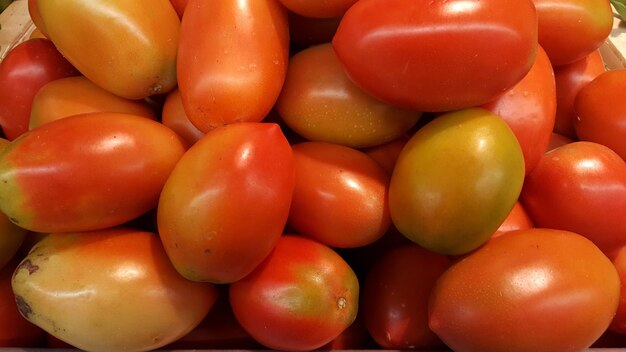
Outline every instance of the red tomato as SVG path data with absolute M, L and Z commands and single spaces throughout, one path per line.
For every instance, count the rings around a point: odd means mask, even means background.
M 606 253 L 610 254 L 613 250 L 626 244 L 626 222 L 623 217 L 626 212 L 626 163 L 614 152 L 607 147 L 593 142 L 573 142 L 555 149 L 545 154 L 533 172 L 527 176 L 520 197 L 521 202 L 536 226 L 572 231 L 587 237 Z
M 20 313 L 17 306 L 11 285 L 11 281 L 12 275 L 19 261 L 13 260 L 1 269 L 0 267 L 0 348 L 5 347 L 31 347 L 42 347 L 45 337 L 45 331 L 25 319 Z
M 30 39 L 14 47 L 0 63 L 0 125 L 7 139 L 13 140 L 28 130 L 31 108 L 34 97 L 39 89 L 47 83 L 60 78 L 72 76 L 78 74 L 74 67 L 61 55 L 50 40 L 44 39 Z
M 180 136 L 185 142 L 188 147 L 192 145 L 204 136 L 205 133 L 196 128 L 191 122 L 185 113 L 180 92 L 177 88 L 168 94 L 162 108 L 161 120 L 163 124 L 170 128 Z
M 362 289 L 364 321 L 370 333 L 379 346 L 385 349 L 434 349 L 443 347 L 442 341 L 428 327 L 428 304 L 431 291 L 440 275 L 450 266 L 450 260 L 447 256 L 431 252 L 415 244 L 408 244 L 390 250 L 376 261 L 368 274 Z
M 391 175 L 395 166 L 396 161 L 399 155 L 410 138 L 405 134 L 389 142 L 376 146 L 369 147 L 364 149 L 363 151 L 377 162 Z
M 542 156 L 549 141 L 554 125 L 556 109 L 556 91 L 554 74 L 552 66 L 544 50 L 539 46 L 535 61 L 531 69 L 523 79 L 505 93 L 482 107 L 502 117 L 512 130 L 517 138 L 524 154 L 525 168 L 525 174 L 529 174 L 537 164 Z
M 538 42 L 546 51 L 553 65 L 557 66 L 571 63 L 581 59 L 600 47 L 608 36 L 613 26 L 613 12 L 609 1 L 605 0 L 533 0 L 536 9 L 538 20 Z
M 579 91 L 587 84 L 600 74 L 606 70 L 602 57 L 599 50 L 595 50 L 590 54 L 581 59 L 569 64 L 554 67 L 557 97 L 557 106 L 554 129 L 555 132 L 571 139 L 578 139 L 574 126 L 577 116 L 574 107 L 575 98 Z
M 626 111 L 626 69 L 604 71 L 581 89 L 575 98 L 574 107 L 578 117 L 573 124 L 579 139 L 599 143 L 610 148 L 626 160 L 626 125 L 625 121 Z
M 610 326 L 610 330 L 622 334 L 626 334 L 626 285 L 622 285 L 620 295 L 618 308 Z M 616 250 L 612 258 L 612 261 L 615 266 L 620 278 L 621 282 L 626 282 L 626 246 L 623 246 Z
M 509 214 L 504 221 L 492 236 L 491 238 L 493 238 L 512 231 L 529 229 L 534 227 L 534 225 L 528 214 L 519 200 L 515 204 L 513 208 Z
M 158 122 L 135 115 L 115 113 L 92 113 L 68 117 L 48 123 L 26 133 L 10 145 L 0 157 L 0 179 L 3 185 L 0 189 L 0 209 L 15 223 L 21 227 L 38 232 L 56 232 L 94 230 L 122 224 L 143 214 L 157 205 L 159 194 L 169 174 L 184 152 L 184 147 L 176 134 Z
M 376 347 L 375 343 L 372 339 L 367 329 L 363 320 L 363 316 L 359 311 L 353 323 L 340 334 L 330 342 L 319 348 L 319 350 L 359 350 L 372 349 Z
M 289 224 L 296 232 L 314 239 L 329 246 L 346 248 L 363 246 L 372 243 L 384 235 L 391 223 L 387 202 L 389 175 L 376 162 L 361 151 L 341 145 L 321 142 L 303 142 L 293 146 L 296 175 L 295 187 L 289 215 Z
M 324 0 L 320 1 L 300 0 L 279 0 L 287 9 L 302 16 L 316 18 L 329 18 L 342 16 L 348 9 L 351 6 L 359 0 Z
M 429 310 L 429 324 L 434 331 L 453 351 L 584 351 L 599 338 L 608 327 L 617 308 L 620 290 L 620 283 L 617 272 L 611 262 L 591 241 L 580 235 L 571 232 L 539 228 L 512 232 L 494 239 L 453 265 L 441 276 L 432 292 Z
M 209 132 L 186 152 L 170 175 L 162 191 L 157 210 L 158 229 L 168 255 L 176 268 L 183 276 L 191 280 L 227 283 L 239 280 L 251 272 L 270 252 L 278 240 L 287 221 L 295 180 L 293 152 L 277 124 L 257 122 L 242 122 L 219 127 Z
M 344 16 L 333 40 L 333 45 L 348 74 L 359 86 L 382 100 L 400 106 L 421 111 L 445 111 L 483 104 L 501 94 L 513 86 L 525 76 L 533 64 L 537 49 L 537 17 L 531 0 L 495 0 L 477 1 L 455 0 L 440 1 L 424 0 L 361 0 L 351 7 Z
M 292 48 L 305 48 L 309 46 L 331 42 L 338 26 L 341 20 L 341 17 L 326 18 L 314 18 L 302 16 L 289 11 L 288 15 L 290 36 L 290 40 L 292 44 Z
M 250 275 L 230 285 L 230 301 L 235 315 L 240 323 L 255 339 L 268 348 L 282 350 L 311 350 L 316 349 L 331 341 L 352 324 L 356 317 L 358 307 L 359 283 L 355 274 L 346 262 L 330 248 L 311 239 L 289 235 L 283 235 L 272 252 Z
M 189 118 L 196 127 L 204 132 L 224 124 L 243 121 L 256 122 L 261 121 L 268 113 L 276 102 L 285 78 L 289 54 L 289 30 L 286 9 L 276 0 L 207 1 L 203 0 L 189 0 L 181 25 L 180 42 L 178 56 L 178 82 L 185 110 Z
M 575 141 L 573 140 L 560 134 L 552 132 L 548 145 L 546 148 L 546 152 L 550 151 L 559 147 L 565 144 L 571 143 Z

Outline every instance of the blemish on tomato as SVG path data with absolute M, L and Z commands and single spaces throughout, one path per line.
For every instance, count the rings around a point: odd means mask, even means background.
M 16 304 L 19 311 L 21 315 L 28 319 L 29 315 L 32 314 L 32 310 L 30 306 L 21 296 L 17 295 L 15 297 Z
M 33 273 L 39 269 L 39 266 L 35 265 L 33 265 L 31 261 L 28 258 L 18 265 L 15 271 L 16 274 L 19 270 L 20 270 L 24 269 L 28 271 L 29 275 L 33 274 Z
M 341 310 L 345 309 L 347 306 L 347 301 L 344 297 L 340 297 L 337 302 L 337 307 Z

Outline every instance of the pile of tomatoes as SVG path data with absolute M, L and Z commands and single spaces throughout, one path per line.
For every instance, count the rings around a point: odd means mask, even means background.
M 591 347 L 626 347 L 626 229 L 626 70 L 607 70 L 598 51 L 612 29 L 614 14 L 609 0 L 62 0 L 29 0 L 28 11 L 37 28 L 31 37 L 13 48 L 0 64 L 0 271 L 0 347 L 72 347 L 92 351 L 141 351 L 157 349 L 402 349 L 472 351 L 579 351 Z

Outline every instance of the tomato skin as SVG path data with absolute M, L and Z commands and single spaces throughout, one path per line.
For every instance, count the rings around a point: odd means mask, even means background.
M 614 152 L 606 146 L 592 142 L 578 141 L 561 146 L 545 154 L 533 172 L 527 176 L 520 197 L 521 202 L 536 226 L 572 231 L 587 237 L 607 254 L 626 243 L 626 223 L 623 215 L 626 211 L 626 163 Z
M 320 1 L 298 0 L 280 0 L 281 3 L 289 10 L 302 16 L 316 18 L 330 18 L 342 16 L 348 9 L 351 6 L 359 0 L 324 0 Z
M 613 12 L 609 1 L 603 0 L 533 0 L 538 18 L 538 42 L 546 51 L 553 65 L 558 66 L 571 63 L 581 59 L 600 47 L 608 36 L 613 26 Z
M 571 143 L 575 141 L 563 135 L 553 132 L 551 135 L 550 140 L 547 147 L 546 148 L 546 152 L 550 151 L 559 147 L 565 144 Z
M 185 142 L 188 148 L 204 136 L 205 133 L 197 129 L 190 121 L 185 112 L 182 102 L 180 91 L 176 88 L 168 94 L 162 108 L 161 121 L 162 123 L 177 133 Z
M 514 133 L 522 148 L 525 164 L 525 174 L 530 173 L 544 153 L 554 126 L 557 102 L 556 97 L 557 95 L 553 68 L 545 51 L 539 46 L 535 62 L 526 76 L 512 88 L 497 98 L 481 106 L 484 108 L 502 117 Z
M 381 100 L 403 107 L 420 111 L 448 111 L 483 104 L 510 88 L 523 78 L 530 69 L 535 58 L 537 49 L 537 18 L 532 1 L 496 0 L 467 2 L 463 0 L 442 1 L 416 0 L 361 0 L 351 7 L 343 17 L 333 41 L 333 46 L 346 71 L 356 84 Z
M 431 291 L 440 275 L 448 268 L 451 262 L 447 256 L 435 253 L 411 243 L 392 249 L 379 258 L 368 273 L 362 290 L 364 319 L 368 330 L 378 345 L 385 349 L 433 349 L 443 347 L 442 341 L 428 327 L 428 304 Z
M 115 94 L 130 99 L 140 99 L 156 94 L 169 92 L 176 84 L 176 59 L 178 44 L 180 21 L 169 0 L 142 0 L 130 1 L 120 0 L 101 2 L 73 0 L 37 0 L 36 4 L 44 24 L 46 34 L 64 56 L 84 75 L 98 85 Z
M 492 236 L 491 238 L 493 238 L 512 231 L 529 229 L 534 227 L 532 220 L 524 208 L 521 202 L 517 201 L 511 211 L 507 217 Z
M 163 188 L 157 210 L 158 229 L 168 255 L 176 268 L 183 276 L 191 280 L 227 283 L 239 280 L 251 272 L 270 252 L 278 240 L 287 221 L 295 180 L 293 153 L 291 147 L 277 125 L 272 123 L 252 122 L 243 122 L 219 127 L 209 132 L 188 150 L 178 163 Z
M 185 15 L 182 21 L 178 57 L 178 82 L 185 110 L 190 120 L 200 131 L 207 132 L 215 127 L 234 122 L 259 122 L 266 116 L 276 102 L 285 78 L 289 54 L 289 35 L 287 11 L 277 0 L 212 1 L 198 0 L 190 0 L 187 6 Z
M 399 155 L 409 139 L 408 135 L 404 134 L 389 142 L 379 145 L 366 148 L 363 151 L 377 162 L 391 175 L 395 166 L 395 164 Z
M 45 123 L 65 117 L 82 113 L 101 112 L 112 112 L 125 113 L 142 116 L 156 120 L 155 114 L 151 107 L 143 100 L 130 100 L 115 95 L 96 85 L 84 76 L 73 76 L 52 81 L 41 87 L 33 99 L 29 122 L 29 130 Z
M 41 34 L 45 37 L 46 37 L 45 30 L 41 16 L 38 9 L 36 0 L 28 0 L 28 10 L 29 16 L 31 20 L 35 26 L 37 30 L 39 30 Z
M 626 141 L 624 137 L 626 130 L 624 119 L 626 112 L 624 101 L 626 97 L 626 69 L 604 71 L 580 90 L 575 99 L 574 108 L 578 118 L 573 122 L 578 139 L 599 143 L 609 147 L 624 159 L 626 159 Z
M 622 285 L 620 293 L 620 296 L 618 308 L 609 328 L 611 332 L 616 332 L 620 334 L 626 333 L 626 286 Z M 626 245 L 616 250 L 614 255 L 611 258 L 614 265 L 622 282 L 626 282 Z
M 0 179 L 4 186 L 0 190 L 0 208 L 11 220 L 23 228 L 38 232 L 57 232 L 94 230 L 122 224 L 139 216 L 156 206 L 161 189 L 172 169 L 184 152 L 184 147 L 176 134 L 158 122 L 135 115 L 115 113 L 91 113 L 68 117 L 48 123 L 26 133 L 9 145 L 0 156 Z
M 14 46 L 0 64 L 0 125 L 7 139 L 12 140 L 27 131 L 28 127 L 32 102 L 38 90 L 44 85 L 53 80 L 78 74 L 74 67 L 61 55 L 52 42 L 46 39 L 31 39 Z
M 480 108 L 470 108 L 440 115 L 416 132 L 407 143 L 398 158 L 391 179 L 389 191 L 389 204 L 391 217 L 396 227 L 404 236 L 428 249 L 440 253 L 455 255 L 466 253 L 481 245 L 494 233 L 510 212 L 518 198 L 524 180 L 524 163 L 522 151 L 516 137 L 506 123 L 499 116 Z
M 439 279 L 432 293 L 429 311 L 430 327 L 454 351 L 584 351 L 607 329 L 616 310 L 619 297 L 620 284 L 618 275 L 610 260 L 590 241 L 581 235 L 565 231 L 539 228 L 512 232 L 493 239 L 477 250 L 451 266 Z
M 298 233 L 312 238 L 331 247 L 349 248 L 363 246 L 374 242 L 383 236 L 391 225 L 387 199 L 388 195 L 389 175 L 373 160 L 364 153 L 355 149 L 341 145 L 322 142 L 304 142 L 293 145 L 296 175 L 295 185 L 288 223 Z
M 581 89 L 595 78 L 606 70 L 602 57 L 599 50 L 595 50 L 590 54 L 581 59 L 569 64 L 554 67 L 557 96 L 557 108 L 555 120 L 554 131 L 555 132 L 571 139 L 578 139 L 574 125 L 577 118 L 577 115 L 574 109 L 574 103 L 577 95 Z
M 356 148 L 367 147 L 388 142 L 398 137 L 415 125 L 421 115 L 417 112 L 400 108 L 381 102 L 358 88 L 346 75 L 330 44 L 326 43 L 307 48 L 292 56 L 289 62 L 287 76 L 281 93 L 276 104 L 276 108 L 285 124 L 308 140 L 340 144 Z
M 16 269 L 11 283 L 21 314 L 52 335 L 80 349 L 93 351 L 148 350 L 160 347 L 179 338 L 193 329 L 211 309 L 217 297 L 217 292 L 213 284 L 192 282 L 183 278 L 174 270 L 156 234 L 127 228 L 112 228 L 101 231 L 72 233 L 52 233 L 37 243 Z
M 250 275 L 230 285 L 229 297 L 235 315 L 240 323 L 255 339 L 268 348 L 282 350 L 312 350 L 320 347 L 329 342 L 350 326 L 355 319 L 358 309 L 359 283 L 356 276 L 348 264 L 335 252 L 330 248 L 313 240 L 293 235 L 283 235 L 272 252 Z

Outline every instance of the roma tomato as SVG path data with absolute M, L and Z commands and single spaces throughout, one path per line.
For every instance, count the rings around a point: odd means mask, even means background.
M 609 0 L 532 0 L 535 6 L 538 18 L 538 42 L 546 51 L 553 65 L 557 66 L 571 63 L 581 59 L 600 47 L 608 36 L 613 26 L 613 12 Z
M 499 116 L 480 108 L 470 108 L 440 115 L 416 132 L 407 143 L 398 158 L 391 179 L 389 191 L 389 204 L 391 217 L 398 230 L 408 238 L 426 248 L 436 252 L 454 255 L 466 253 L 480 246 L 494 233 L 510 212 L 519 196 L 524 178 L 524 159 L 519 143 L 510 128 Z
M 187 116 L 184 109 L 180 92 L 177 87 L 168 94 L 162 107 L 161 122 L 179 135 L 185 142 L 188 147 L 192 145 L 204 136 L 205 133 L 196 128 L 191 122 Z
M 185 151 L 184 146 L 175 133 L 158 122 L 139 116 L 117 113 L 92 113 L 68 117 L 48 123 L 26 133 L 20 138 L 12 142 L 0 155 L 0 209 L 15 223 L 21 227 L 38 232 L 56 232 L 94 230 L 122 224 L 138 217 L 156 206 L 160 192 L 169 174 Z
M 298 233 L 312 238 L 331 247 L 349 248 L 363 246 L 374 242 L 383 236 L 391 225 L 387 199 L 388 195 L 389 176 L 381 166 L 363 152 L 343 145 L 320 142 L 304 142 L 293 145 L 296 175 L 295 187 L 289 215 L 289 225 Z
M 404 134 L 389 142 L 379 145 L 366 148 L 363 151 L 377 162 L 391 175 L 398 157 L 404 147 L 409 139 L 409 135 Z
M 623 217 L 626 212 L 626 163 L 614 152 L 606 146 L 591 142 L 580 141 L 563 145 L 545 154 L 533 172 L 527 176 L 520 198 L 521 202 L 536 226 L 572 231 L 587 237 L 607 254 L 626 244 L 626 222 Z
M 75 68 L 61 55 L 52 42 L 46 39 L 31 39 L 17 45 L 11 50 L 0 64 L 0 125 L 7 139 L 13 140 L 28 130 L 31 107 L 34 97 L 39 89 L 47 83 L 60 78 L 72 76 L 78 74 Z
M 207 314 L 217 298 L 217 292 L 213 284 L 192 282 L 181 277 L 172 266 L 156 234 L 127 228 L 112 228 L 103 231 L 68 233 L 53 233 L 38 242 L 15 270 L 12 281 L 12 286 L 20 313 L 30 321 L 54 336 L 80 349 L 94 351 L 138 351 L 155 349 L 174 341 L 191 331 Z
M 178 163 L 163 188 L 157 210 L 158 230 L 168 255 L 177 270 L 185 277 L 191 280 L 227 283 L 239 280 L 250 273 L 270 252 L 280 237 L 288 218 L 295 180 L 293 151 L 277 124 L 257 122 L 243 122 L 216 128 L 208 133 L 188 150 Z
M 556 97 L 557 96 L 553 68 L 544 50 L 539 46 L 535 62 L 526 76 L 512 88 L 497 98 L 482 106 L 484 108 L 502 117 L 512 130 L 521 146 L 524 157 L 526 174 L 530 173 L 544 153 L 554 127 L 557 102 Z
M 416 124 L 422 113 L 404 109 L 381 102 L 363 91 L 347 77 L 329 42 L 305 49 L 291 57 L 284 86 L 276 104 L 276 108 L 286 125 L 308 140 L 340 144 L 356 148 L 367 147 L 388 142 L 403 134 Z
M 120 97 L 96 85 L 84 76 L 76 76 L 54 80 L 41 87 L 33 99 L 29 122 L 29 130 L 45 123 L 69 116 L 83 113 L 100 112 L 112 112 L 133 114 L 149 118 L 156 119 L 155 113 L 146 101 L 140 100 L 131 100 Z
M 41 15 L 37 6 L 37 0 L 28 0 L 28 10 L 29 16 L 36 28 L 44 37 L 46 31 L 43 24 L 43 19 L 42 21 Z
M 130 99 L 138 99 L 170 91 L 176 84 L 176 58 L 178 46 L 180 21 L 169 0 L 137 0 L 133 1 L 119 0 L 110 1 L 50 0 L 37 0 L 36 4 L 42 19 L 47 37 L 51 39 L 62 54 L 84 75 L 98 85 L 115 94 Z
M 626 106 L 624 102 L 626 98 L 626 69 L 604 71 L 581 89 L 575 99 L 574 108 L 578 118 L 573 122 L 578 139 L 599 143 L 610 148 L 626 160 L 626 125 L 623 120 L 626 115 Z
M 524 208 L 521 202 L 517 201 L 509 214 L 493 235 L 490 237 L 493 238 L 502 235 L 502 234 L 517 230 L 523 230 L 533 228 L 534 226 L 530 217 Z
M 620 293 L 620 296 L 618 308 L 609 328 L 611 332 L 616 332 L 620 334 L 626 334 L 626 285 L 622 285 Z M 621 282 L 626 282 L 626 246 L 623 246 L 615 251 L 615 253 L 611 259 L 618 273 Z
M 537 16 L 531 0 L 497 0 L 477 1 L 455 0 L 361 0 L 352 6 L 343 17 L 333 40 L 333 46 L 346 71 L 356 84 L 380 99 L 396 105 L 420 111 L 445 111 L 474 106 L 485 103 L 513 86 L 525 76 L 533 64 L 537 49 Z
M 325 0 L 321 1 L 299 0 L 279 0 L 289 10 L 302 16 L 316 18 L 330 18 L 342 16 L 348 9 L 351 6 L 359 0 Z
M 330 248 L 313 240 L 293 235 L 283 235 L 272 252 L 250 275 L 230 285 L 229 295 L 234 314 L 243 327 L 258 341 L 265 346 L 272 349 L 297 351 L 316 349 L 331 341 L 352 324 L 358 311 L 359 283 L 355 274 L 347 263 L 335 252 Z
M 578 139 L 574 126 L 577 116 L 573 106 L 577 95 L 581 89 L 595 78 L 606 70 L 602 57 L 599 50 L 595 50 L 590 54 L 581 59 L 569 64 L 554 67 L 555 78 L 557 97 L 557 107 L 555 119 L 555 123 L 553 131 L 570 139 Z
M 182 21 L 178 57 L 178 84 L 182 97 L 185 110 L 189 118 L 198 129 L 205 132 L 222 125 L 234 122 L 257 122 L 262 120 L 272 108 L 277 99 L 285 79 L 289 54 L 289 30 L 286 9 L 276 0 L 244 0 L 240 1 L 220 0 L 216 1 L 190 0 L 186 8 L 184 17 Z
M 443 343 L 430 329 L 428 325 L 428 307 L 431 291 L 440 275 L 448 268 L 451 262 L 447 256 L 429 251 L 415 244 L 410 243 L 390 250 L 377 260 L 367 275 L 362 291 L 363 297 L 362 313 L 368 330 L 378 345 L 386 349 L 433 349 L 443 347 Z
M 611 261 L 589 240 L 582 236 L 571 232 L 547 229 L 531 229 L 512 232 L 494 239 L 450 267 L 439 279 L 432 292 L 429 310 L 429 323 L 431 328 L 453 351 L 583 351 L 593 344 L 608 327 L 617 307 L 620 289 L 619 277 Z
M 546 148 L 546 152 L 550 151 L 559 147 L 565 144 L 571 143 L 575 141 L 573 140 L 560 134 L 553 132 L 551 135 L 550 140 L 547 147 Z

